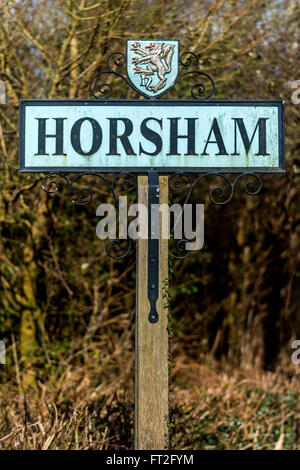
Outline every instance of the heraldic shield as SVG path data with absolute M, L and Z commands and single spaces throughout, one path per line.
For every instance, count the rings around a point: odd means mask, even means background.
M 133 86 L 138 92 L 149 98 L 155 98 L 165 93 L 168 89 L 174 85 L 178 74 L 179 60 L 179 40 L 127 40 L 127 75 Z

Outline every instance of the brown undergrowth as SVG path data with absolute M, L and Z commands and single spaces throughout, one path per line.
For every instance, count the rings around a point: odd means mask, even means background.
M 300 438 L 299 377 L 279 370 L 272 372 L 259 371 L 253 368 L 247 370 L 229 368 L 207 358 L 201 363 L 192 361 L 182 354 L 175 358 L 171 381 L 171 406 L 170 427 L 171 449 L 300 449 Z M 58 373 L 49 373 L 48 382 L 42 384 L 39 380 L 36 389 L 26 393 L 10 384 L 2 387 L 0 397 L 0 449 L 131 449 L 133 444 L 134 391 L 133 376 L 133 361 L 129 361 L 121 373 L 116 363 L 114 376 L 105 373 L 99 362 L 91 358 L 84 367 L 68 366 Z

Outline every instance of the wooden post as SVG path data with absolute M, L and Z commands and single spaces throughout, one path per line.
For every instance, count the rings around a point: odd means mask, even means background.
M 161 240 L 161 214 L 160 217 L 159 260 L 159 297 L 157 303 L 157 311 L 159 315 L 158 323 L 150 323 L 148 317 L 150 307 L 148 297 L 148 240 L 138 240 L 137 245 L 136 296 L 136 342 L 135 407 L 135 450 L 162 450 L 168 448 L 168 430 L 169 412 L 168 389 L 168 310 L 165 305 L 167 301 L 163 296 L 162 286 L 168 281 L 168 240 Z M 138 202 L 148 207 L 148 176 L 138 176 Z M 160 203 L 168 204 L 168 176 L 159 176 Z

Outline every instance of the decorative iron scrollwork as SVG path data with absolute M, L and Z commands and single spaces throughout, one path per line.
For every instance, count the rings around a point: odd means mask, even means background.
M 185 71 L 178 76 L 171 87 L 162 92 L 156 98 L 155 96 L 151 97 L 144 95 L 147 99 L 156 100 L 170 91 L 179 82 L 185 77 L 192 76 L 196 76 L 202 79 L 201 81 L 193 85 L 190 90 L 191 96 L 196 100 L 207 100 L 212 96 L 215 90 L 215 83 L 211 76 L 205 72 L 199 70 L 199 60 L 198 55 L 190 51 L 186 51 L 179 56 L 179 65 L 183 68 L 187 68 L 192 67 L 192 69 Z M 127 56 L 120 50 L 109 55 L 106 61 L 107 69 L 94 75 L 91 80 L 89 87 L 92 98 L 99 100 L 106 100 L 112 97 L 113 91 L 113 86 L 106 81 L 106 77 L 110 75 L 121 78 L 128 86 L 138 93 L 136 89 L 130 81 L 128 77 L 113 68 L 113 65 L 119 68 L 127 64 Z M 207 86 L 203 81 L 203 79 L 207 80 L 211 88 L 207 93 Z
M 199 60 L 198 55 L 192 52 L 188 51 L 180 55 L 179 62 L 182 67 L 188 67 L 193 66 L 193 69 L 185 72 L 180 75 L 175 81 L 174 86 L 184 77 L 186 77 L 189 75 L 194 75 L 200 78 L 206 78 L 211 85 L 211 89 L 207 94 L 206 90 L 207 86 L 201 81 L 197 83 L 192 86 L 190 91 L 192 96 L 195 100 L 206 100 L 210 98 L 214 93 L 215 89 L 215 85 L 214 81 L 210 75 L 205 72 L 199 70 Z
M 114 202 L 118 212 L 119 210 L 119 201 L 116 191 L 118 182 L 122 192 L 123 191 L 129 192 L 134 191 L 137 187 L 137 176 L 130 173 L 117 173 L 111 181 L 100 173 L 94 172 L 83 172 L 70 179 L 64 174 L 64 173 L 55 172 L 47 174 L 43 179 L 42 184 L 43 189 L 46 193 L 51 194 L 56 193 L 59 189 L 59 181 L 56 179 L 61 177 L 67 186 L 68 195 L 71 202 L 76 205 L 81 206 L 89 205 L 93 199 L 93 190 L 85 186 L 80 188 L 76 187 L 82 177 L 87 176 L 94 176 L 103 183 L 112 194 Z M 121 240 L 118 239 L 107 242 L 106 247 L 106 253 L 112 258 L 117 260 L 125 258 L 130 253 L 132 246 L 132 239 L 127 237 L 127 239 Z
M 205 177 L 214 176 L 220 178 L 225 183 L 225 187 L 217 184 L 209 190 L 209 197 L 212 203 L 219 205 L 224 205 L 228 203 L 232 200 L 237 183 L 243 178 L 247 178 L 243 185 L 244 192 L 249 195 L 255 195 L 259 193 L 262 187 L 262 182 L 260 176 L 255 173 L 247 172 L 236 175 L 232 181 L 227 175 L 216 172 L 207 172 L 193 178 L 191 174 L 182 172 L 178 172 L 169 176 L 169 188 L 171 192 L 178 193 L 186 189 L 186 195 L 182 204 L 182 207 L 189 203 L 190 199 L 195 188 Z M 61 178 L 66 183 L 69 198 L 72 203 L 79 206 L 85 206 L 90 204 L 93 199 L 93 191 L 87 187 L 75 187 L 83 176 L 94 176 L 102 182 L 112 194 L 114 202 L 119 212 L 119 202 L 116 190 L 118 183 L 121 191 L 127 192 L 134 191 L 137 187 L 137 175 L 129 173 L 117 173 L 111 181 L 100 173 L 94 172 L 83 172 L 70 179 L 63 173 L 54 172 L 46 175 L 42 182 L 42 189 L 49 194 L 58 192 L 59 184 L 56 177 Z M 130 253 L 132 246 L 132 241 L 130 237 L 124 240 L 115 239 L 106 243 L 106 251 L 109 256 L 116 260 L 125 258 Z M 176 242 L 176 249 L 178 254 L 174 253 L 175 258 L 184 258 L 190 253 L 185 250 L 185 244 L 191 241 L 183 238 Z
M 213 176 L 221 178 L 223 182 L 225 182 L 227 189 L 217 184 L 209 192 L 209 197 L 211 202 L 217 205 L 224 205 L 230 202 L 234 194 L 235 188 L 238 182 L 243 178 L 247 178 L 243 186 L 244 191 L 249 195 L 257 195 L 262 188 L 262 182 L 260 177 L 258 174 L 251 172 L 246 172 L 236 175 L 232 181 L 227 175 L 216 172 L 206 172 L 192 179 L 191 174 L 180 172 L 172 174 L 169 178 L 169 187 L 172 192 L 180 192 L 187 188 L 187 193 L 182 204 L 182 208 L 189 202 L 193 192 L 198 183 L 206 177 Z M 185 258 L 190 252 L 185 251 L 185 244 L 191 240 L 182 239 L 176 242 L 176 249 L 179 254 L 174 253 L 175 258 Z
M 89 89 L 92 97 L 98 100 L 106 100 L 112 97 L 113 89 L 111 85 L 105 81 L 104 82 L 100 81 L 105 77 L 111 74 L 120 78 L 128 84 L 128 86 L 132 87 L 128 79 L 121 73 L 113 69 L 111 63 L 113 58 L 113 64 L 118 67 L 121 67 L 126 64 L 126 56 L 123 52 L 117 51 L 109 55 L 106 61 L 107 69 L 94 75 L 90 82 Z

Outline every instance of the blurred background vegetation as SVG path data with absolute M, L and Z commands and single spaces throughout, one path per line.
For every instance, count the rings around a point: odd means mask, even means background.
M 18 99 L 89 98 L 89 82 L 94 74 L 104 69 L 107 55 L 116 50 L 125 51 L 126 38 L 178 38 L 182 51 L 189 50 L 199 54 L 201 69 L 212 75 L 216 83 L 216 99 L 284 99 L 286 103 L 286 175 L 263 175 L 264 188 L 259 196 L 248 197 L 240 186 L 230 204 L 220 208 L 209 203 L 209 190 L 215 181 L 204 182 L 193 197 L 199 202 L 205 202 L 205 247 L 181 262 L 170 257 L 171 273 L 170 288 L 173 335 L 171 382 L 171 446 L 178 449 L 300 449 L 299 403 L 299 366 L 291 363 L 292 341 L 300 338 L 300 229 L 299 224 L 300 106 L 292 103 L 292 82 L 300 78 L 300 7 L 298 1 L 276 0 L 212 1 L 120 0 L 0 0 L 0 80 L 5 82 L 8 103 L 0 105 L 0 277 L 0 338 L 7 346 L 7 364 L 1 366 L 0 413 L 0 448 L 47 449 L 128 449 L 132 447 L 134 394 L 135 252 L 123 262 L 116 262 L 107 257 L 104 244 L 95 235 L 97 205 L 112 198 L 100 182 L 96 185 L 93 205 L 82 208 L 72 205 L 63 186 L 55 195 L 47 195 L 41 188 L 41 174 L 18 174 Z M 113 79 L 117 92 L 114 98 L 137 98 L 133 91 Z M 172 90 L 166 98 L 189 98 L 190 82 L 186 81 L 181 88 Z

